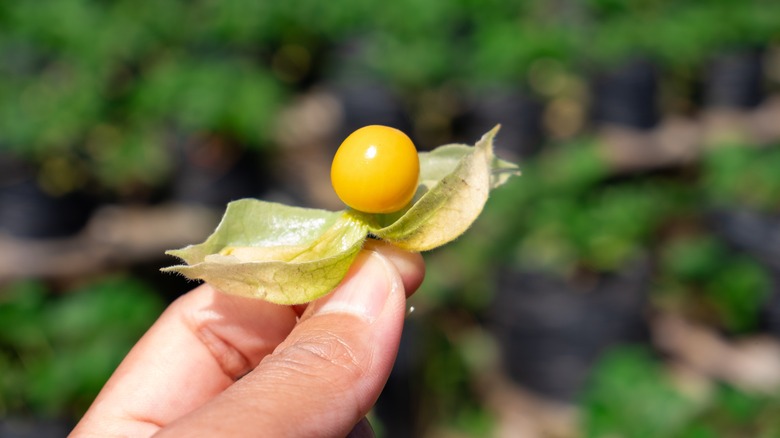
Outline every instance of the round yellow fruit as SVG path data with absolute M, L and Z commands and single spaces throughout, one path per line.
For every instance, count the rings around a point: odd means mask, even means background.
M 356 130 L 345 139 L 335 154 L 331 169 L 331 182 L 336 193 L 343 202 L 353 209 L 368 213 L 391 213 L 402 209 L 411 201 L 417 189 L 419 174 L 419 159 L 415 146 L 409 137 L 398 129 L 380 125 L 370 125 Z

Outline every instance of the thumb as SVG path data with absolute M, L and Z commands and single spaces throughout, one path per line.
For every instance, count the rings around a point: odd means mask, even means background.
M 362 251 L 341 285 L 330 295 L 309 305 L 301 320 L 286 339 L 252 371 L 209 403 L 161 431 L 188 436 L 195 434 L 208 435 L 242 436 L 255 434 L 265 436 L 345 437 L 373 406 L 387 380 L 397 353 L 405 310 L 404 283 L 418 285 L 420 281 L 408 280 L 413 277 L 421 278 L 422 264 L 420 255 L 408 255 L 413 261 L 399 259 L 398 252 L 383 256 L 383 247 L 373 251 Z

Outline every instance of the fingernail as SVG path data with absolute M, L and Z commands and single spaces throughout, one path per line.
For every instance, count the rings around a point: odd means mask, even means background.
M 391 290 L 396 287 L 399 280 L 389 262 L 379 253 L 364 251 L 358 257 L 352 268 L 344 280 L 331 295 L 325 298 L 323 303 L 318 305 L 314 312 L 315 314 L 336 313 L 343 313 L 352 314 L 365 319 L 371 322 L 377 318 L 383 309 Z

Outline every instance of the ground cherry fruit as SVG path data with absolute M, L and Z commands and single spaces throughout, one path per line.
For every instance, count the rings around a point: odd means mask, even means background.
M 336 193 L 343 202 L 353 209 L 368 213 L 390 213 L 400 210 L 411 201 L 417 189 L 419 174 L 419 159 L 415 146 L 408 136 L 401 131 L 390 127 L 378 125 L 370 125 L 356 130 L 345 139 L 335 154 L 331 169 L 331 182 Z

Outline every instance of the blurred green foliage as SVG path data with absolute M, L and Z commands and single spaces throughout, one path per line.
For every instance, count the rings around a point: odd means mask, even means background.
M 658 276 L 659 292 L 666 303 L 673 302 L 675 307 L 682 307 L 688 313 L 720 328 L 736 333 L 748 333 L 759 328 L 760 312 L 771 290 L 771 281 L 765 269 L 749 256 L 732 251 L 721 241 L 712 235 L 687 237 L 670 242 L 667 247 L 662 249 L 661 270 Z
M 780 2 L 769 0 L 583 0 L 406 0 L 391 2 L 254 1 L 250 0 L 19 0 L 0 3 L 0 151 L 19 152 L 62 180 L 70 173 L 72 185 L 95 180 L 115 191 L 132 184 L 159 185 L 173 169 L 173 147 L 180 136 L 207 133 L 254 149 L 271 147 L 276 116 L 289 98 L 320 81 L 350 81 L 367 74 L 393 89 L 413 108 L 426 89 L 448 86 L 467 92 L 484 85 L 526 86 L 539 79 L 550 96 L 560 87 L 551 84 L 571 70 L 582 76 L 640 55 L 691 77 L 719 50 L 768 45 L 780 35 Z M 732 249 L 708 225 L 706 215 L 712 208 L 747 208 L 776 215 L 780 191 L 780 148 L 720 147 L 709 149 L 701 164 L 675 171 L 614 177 L 590 137 L 565 143 L 547 145 L 543 154 L 522 163 L 523 175 L 496 193 L 480 220 L 468 234 L 443 250 L 430 254 L 427 281 L 415 299 L 426 320 L 424 366 L 426 419 L 479 437 L 488 434 L 493 419 L 477 401 L 474 376 L 486 367 L 477 358 L 491 355 L 491 345 L 478 328 L 495 290 L 495 272 L 505 265 L 536 269 L 568 279 L 617 273 L 635 258 L 648 258 L 654 267 L 652 306 L 678 310 L 731 334 L 755 333 L 769 289 L 768 272 L 749 255 Z M 81 413 L 127 350 L 160 311 L 162 304 L 144 283 L 115 277 L 54 297 L 42 282 L 18 283 L 0 293 L 0 413 L 64 416 Z M 598 367 L 581 405 L 589 435 L 709 437 L 777 436 L 778 401 L 721 386 L 706 405 L 681 394 L 668 379 L 657 357 L 632 349 L 608 355 Z M 354 44 L 360 49 L 343 55 L 343 47 Z
M 0 296 L 0 417 L 21 416 L 65 418 L 78 418 L 87 408 L 121 360 L 163 309 L 162 299 L 144 283 L 127 278 L 117 277 L 104 279 L 85 285 L 60 296 L 53 295 L 43 283 L 35 281 L 20 282 L 5 288 Z
M 605 357 L 594 372 L 591 390 L 584 397 L 584 423 L 585 437 L 596 437 L 623 436 L 637 438 L 674 437 L 699 410 L 699 403 L 678 391 L 661 368 L 645 351 L 626 349 L 612 352 Z
M 779 208 L 777 201 L 780 197 L 780 172 L 776 172 L 780 165 L 780 151 L 777 147 L 757 148 L 746 145 L 726 145 L 715 149 L 707 154 L 703 163 L 704 179 L 703 184 L 704 194 L 712 203 L 721 205 L 740 204 L 762 212 L 770 213 L 777 212 Z
M 686 168 L 616 177 L 610 174 L 595 142 L 583 139 L 549 147 L 542 154 L 521 164 L 524 175 L 494 193 L 481 218 L 466 235 L 443 250 L 428 255 L 428 273 L 422 291 L 413 298 L 433 330 L 457 339 L 460 333 L 478 328 L 490 309 L 492 296 L 499 286 L 496 273 L 503 268 L 533 269 L 572 281 L 619 273 L 637 259 L 650 260 L 653 272 L 648 312 L 667 311 L 682 314 L 717 331 L 737 336 L 762 332 L 762 318 L 772 291 L 771 272 L 750 253 L 734 249 L 712 225 L 710 215 L 713 209 L 752 210 L 776 213 L 780 206 L 772 188 L 777 176 L 775 161 L 780 145 L 765 147 L 715 147 L 707 151 L 701 162 Z M 584 436 L 667 437 L 774 436 L 777 427 L 765 419 L 780 407 L 778 398 L 756 395 L 725 387 L 705 403 L 689 397 L 674 386 L 661 358 L 641 349 L 615 347 L 596 367 L 579 405 L 583 410 Z M 465 319 L 459 331 L 435 318 L 443 309 L 469 309 L 478 319 Z M 440 418 L 456 418 L 458 412 L 469 411 L 472 386 L 466 385 L 459 400 L 448 406 Z M 468 346 L 454 342 L 449 345 L 436 344 L 429 356 L 465 356 Z M 714 420 L 733 403 L 743 403 L 746 412 L 743 417 Z M 486 370 L 478 366 L 462 371 L 475 377 Z M 452 389 L 458 386 L 443 380 L 440 384 Z M 432 380 L 438 367 L 429 363 Z
M 520 84 L 537 61 L 550 59 L 578 70 L 612 64 L 637 54 L 678 66 L 700 66 L 716 49 L 765 44 L 780 28 L 774 17 L 780 14 L 780 4 L 771 0 L 643 1 L 600 0 L 547 2 L 539 0 L 446 1 L 350 2 L 335 6 L 308 0 L 257 2 L 248 0 L 200 1 L 165 0 L 161 1 L 24 0 L 0 4 L 0 146 L 42 160 L 58 154 L 89 169 L 100 182 L 112 188 L 131 183 L 159 184 L 171 169 L 170 144 L 179 133 L 210 132 L 252 147 L 268 147 L 277 113 L 287 97 L 314 80 L 356 72 L 374 75 L 412 100 L 422 88 L 452 83 L 463 89 L 494 83 Z M 361 49 L 352 56 L 336 56 L 339 46 L 357 41 Z
M 780 398 L 774 395 L 748 394 L 727 385 L 716 384 L 711 387 L 701 388 L 698 394 L 686 392 L 657 361 L 645 350 L 633 348 L 624 348 L 606 355 L 594 371 L 592 385 L 583 398 L 584 414 L 584 436 L 595 438 L 618 436 L 637 438 L 667 437 L 672 438 L 733 438 L 750 436 L 760 438 L 776 437 L 780 431 L 776 419 L 780 409 Z

